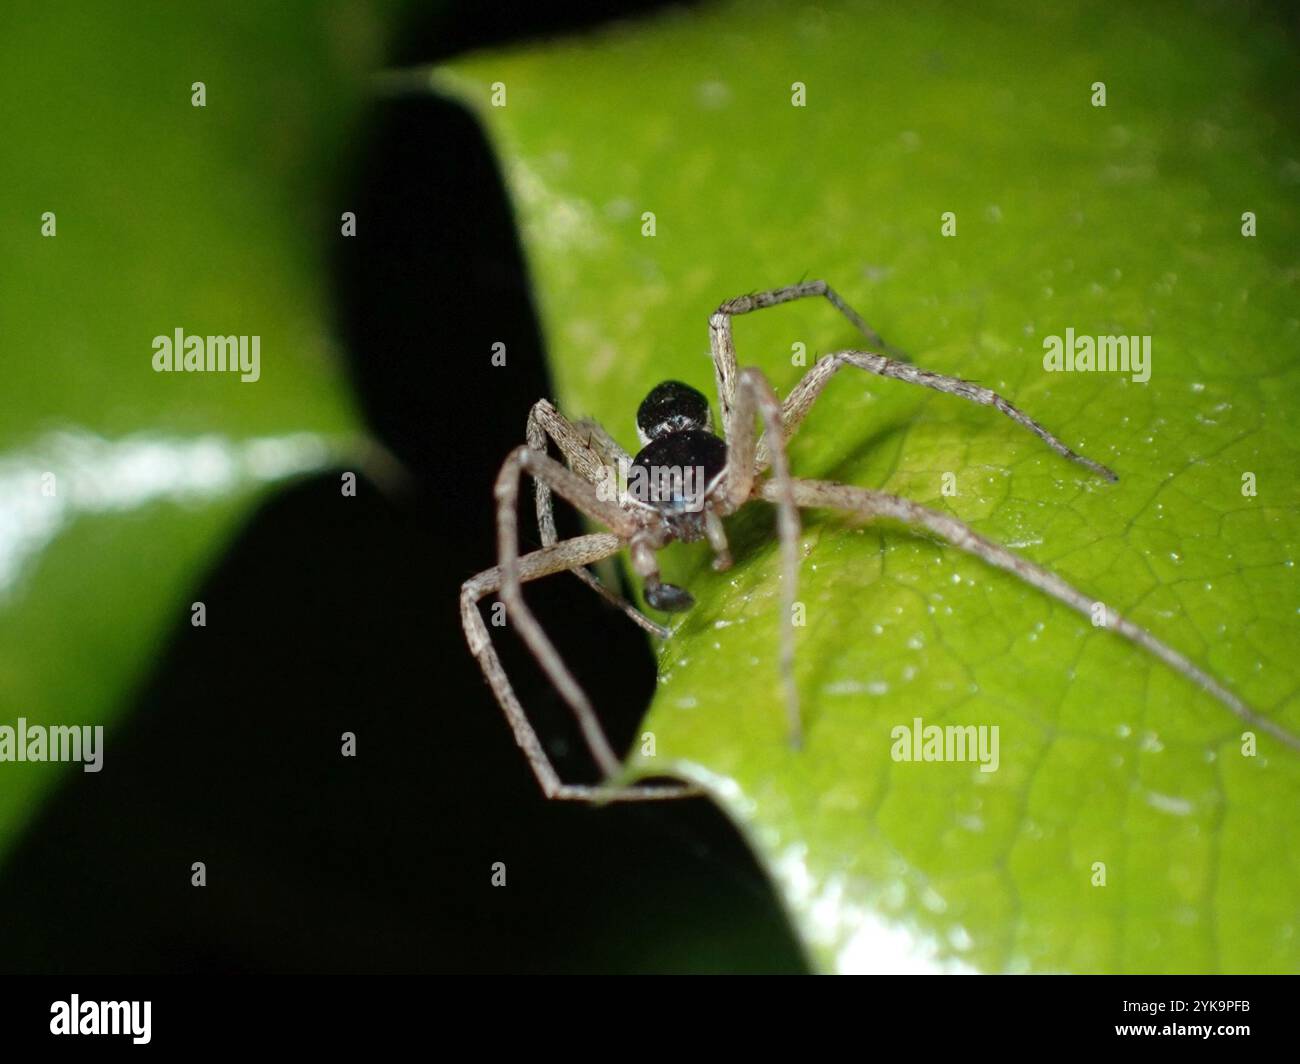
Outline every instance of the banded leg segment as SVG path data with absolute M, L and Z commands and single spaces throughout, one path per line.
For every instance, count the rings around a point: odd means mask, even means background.
M 737 379 L 737 364 L 731 322 L 733 316 L 803 298 L 824 297 L 876 348 L 889 351 L 901 359 L 903 354 L 893 349 L 824 280 L 814 280 L 763 292 L 740 296 L 724 302 L 710 318 L 710 343 L 724 433 L 730 438 L 732 413 L 735 402 Z
M 549 798 L 596 802 L 663 799 L 685 797 L 698 792 L 688 785 L 614 787 L 564 784 L 561 780 L 517 698 L 493 645 L 478 608 L 481 599 L 500 590 L 502 583 L 500 567 L 495 567 L 477 574 L 462 586 L 460 604 L 462 624 L 469 647 L 481 667 L 544 794 Z M 618 536 L 608 533 L 595 533 L 563 541 L 525 555 L 516 560 L 519 580 L 525 582 L 599 561 L 618 552 L 624 546 Z
M 1060 577 L 976 533 L 972 528 L 949 515 L 885 492 L 830 482 L 794 479 L 792 487 L 798 506 L 835 509 L 871 519 L 885 518 L 928 531 L 961 550 L 978 557 L 988 565 L 1004 570 L 1091 619 L 1097 603 Z M 1300 738 L 1274 721 L 1251 709 L 1245 702 L 1182 654 L 1104 604 L 1106 625 L 1169 666 L 1222 703 L 1240 720 L 1269 734 L 1292 749 L 1300 750 Z M 780 493 L 771 480 L 764 482 L 762 496 L 774 501 Z
M 542 452 L 522 445 L 508 455 L 497 477 L 494 490 L 497 506 L 498 562 L 501 583 L 500 598 L 519 633 L 557 689 L 574 712 L 587 745 L 605 776 L 615 775 L 621 767 L 600 726 L 590 702 L 523 600 L 518 562 L 518 508 L 519 480 L 525 473 L 548 482 L 548 486 L 589 517 L 600 522 L 625 541 L 638 530 L 633 518 L 615 503 L 600 499 L 593 485 Z
M 593 486 L 605 480 L 611 467 L 617 469 L 620 459 L 631 461 L 603 429 L 593 423 L 575 425 L 544 399 L 532 406 L 527 423 L 526 436 L 528 447 L 546 454 L 548 439 L 555 443 L 572 469 Z M 583 566 L 572 569 L 573 574 L 611 605 L 619 609 L 642 629 L 659 638 L 667 638 L 669 631 L 646 616 L 631 603 L 605 586 L 596 575 Z M 550 546 L 558 541 L 553 508 L 553 494 L 549 485 L 541 478 L 534 480 L 537 520 L 543 546 Z
M 797 591 L 800 524 L 792 480 L 785 451 L 780 402 L 770 384 L 759 370 L 750 366 L 739 373 L 732 434 L 729 441 L 727 465 L 724 473 L 726 514 L 738 509 L 754 495 L 756 443 L 754 425 L 756 415 L 762 420 L 767 437 L 778 442 L 772 453 L 773 475 L 764 483 L 765 497 L 777 504 L 778 530 L 782 562 L 782 581 L 779 672 L 786 699 L 789 740 L 796 749 L 802 742 L 802 724 L 794 672 L 794 637 L 793 614 Z
M 852 350 L 833 353 L 820 358 L 791 391 L 782 409 L 787 439 L 802 420 L 833 375 L 844 366 L 852 366 L 878 376 L 895 379 L 959 397 L 978 404 L 993 407 L 1036 435 L 1055 452 L 1112 481 L 1117 481 L 1117 475 L 1107 467 L 1074 451 L 1040 424 L 992 390 L 965 380 L 929 371 L 874 353 Z M 758 460 L 762 468 L 768 460 L 764 440 L 759 447 Z

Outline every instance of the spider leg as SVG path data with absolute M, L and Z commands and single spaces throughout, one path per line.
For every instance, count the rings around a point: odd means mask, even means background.
M 551 402 L 544 399 L 536 402 L 530 410 L 527 425 L 527 440 L 530 447 L 545 452 L 548 438 L 556 444 L 570 468 L 590 484 L 597 484 L 606 478 L 610 466 L 616 466 L 621 458 L 631 460 L 597 423 L 589 419 L 574 423 L 557 410 Z
M 519 481 L 525 473 L 548 482 L 549 486 L 587 516 L 600 522 L 626 542 L 640 529 L 635 519 L 614 502 L 602 500 L 593 485 L 544 453 L 521 445 L 508 454 L 496 479 L 494 491 L 497 502 L 498 562 L 501 578 L 500 598 L 520 635 L 563 698 L 573 710 L 591 753 L 606 776 L 617 774 L 621 764 L 609 746 L 591 704 L 523 600 L 518 565 L 518 509 Z
M 814 280 L 767 291 L 737 297 L 722 304 L 710 318 L 710 342 L 724 430 L 728 434 L 736 394 L 737 367 L 731 320 L 733 316 L 803 298 L 822 296 L 846 317 L 873 347 L 888 351 L 901 361 L 906 356 L 889 345 L 823 280 Z
M 1041 425 L 992 390 L 961 379 L 928 371 L 883 355 L 860 351 L 841 351 L 821 357 L 791 391 L 784 405 L 783 414 L 787 437 L 793 432 L 833 375 L 843 366 L 850 365 L 882 377 L 893 378 L 960 397 L 979 404 L 994 407 L 1039 437 L 1055 452 L 1112 481 L 1117 481 L 1117 475 L 1105 466 L 1077 453 Z M 764 465 L 767 460 L 765 442 L 759 445 L 759 463 Z
M 600 452 L 611 465 L 618 465 L 621 461 L 631 465 L 632 456 L 620 446 L 601 424 L 593 418 L 582 418 L 574 422 L 573 426 L 590 447 Z
M 610 468 L 617 468 L 619 458 L 629 458 L 600 427 L 598 436 L 591 427 L 599 428 L 593 421 L 576 426 L 545 400 L 539 400 L 530 410 L 525 437 L 530 448 L 546 454 L 548 438 L 555 442 L 571 468 L 590 483 L 596 484 L 605 478 Z M 667 638 L 669 630 L 653 621 L 625 599 L 605 586 L 596 575 L 583 566 L 571 570 L 575 576 L 646 631 L 660 638 Z M 550 486 L 538 477 L 534 482 L 537 517 L 543 547 L 558 541 L 553 512 L 553 496 Z
M 728 439 L 727 464 L 724 470 L 724 508 L 726 513 L 734 512 L 750 498 L 754 490 L 756 441 L 754 428 L 755 414 L 761 416 L 767 437 L 777 442 L 772 455 L 773 475 L 763 486 L 771 491 L 764 496 L 778 506 L 778 529 L 782 560 L 782 591 L 779 670 L 786 698 L 790 743 L 797 748 L 802 744 L 802 729 L 797 690 L 794 678 L 794 640 L 793 611 L 797 590 L 800 525 L 797 506 L 784 445 L 780 401 L 760 370 L 750 367 L 739 372 L 734 414 Z
M 612 787 L 563 784 L 517 698 L 492 643 L 490 634 L 478 609 L 478 601 L 502 588 L 501 568 L 493 567 L 464 582 L 460 598 L 462 623 L 467 641 L 512 728 L 517 744 L 523 751 L 545 795 L 549 798 L 597 802 L 608 801 L 665 799 L 690 796 L 699 792 L 689 785 Z M 517 558 L 516 568 L 519 580 L 525 582 L 592 563 L 615 554 L 624 544 L 619 536 L 609 533 L 596 533 L 565 540 Z
M 979 535 L 966 524 L 946 514 L 881 491 L 829 482 L 797 479 L 791 485 L 797 505 L 847 511 L 869 518 L 886 518 L 929 531 L 955 547 L 980 558 L 985 563 L 1008 572 L 1088 617 L 1092 616 L 1096 603 L 1058 576 Z M 1232 713 L 1246 723 L 1268 733 L 1290 748 L 1300 751 L 1300 739 L 1274 721 L 1255 712 L 1236 695 L 1180 653 L 1106 606 L 1104 624 L 1162 661 L 1225 705 Z M 783 493 L 771 479 L 761 484 L 761 496 L 774 501 Z

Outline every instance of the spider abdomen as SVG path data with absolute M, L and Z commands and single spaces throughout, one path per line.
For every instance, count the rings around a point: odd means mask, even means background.
M 670 380 L 661 383 L 651 390 L 638 408 L 636 419 L 638 435 L 642 445 L 665 436 L 692 430 L 708 432 L 712 428 L 710 411 L 707 399 L 700 391 L 679 381 Z

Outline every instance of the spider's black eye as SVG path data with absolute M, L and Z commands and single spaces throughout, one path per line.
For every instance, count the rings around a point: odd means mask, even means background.
M 670 434 L 689 430 L 710 431 L 711 423 L 708 401 L 702 393 L 686 384 L 676 381 L 666 381 L 656 386 L 641 403 L 637 413 L 637 427 L 639 436 L 643 444 Z

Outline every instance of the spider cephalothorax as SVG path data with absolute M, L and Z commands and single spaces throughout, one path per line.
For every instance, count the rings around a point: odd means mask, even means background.
M 693 387 L 672 380 L 655 387 L 640 405 L 636 421 L 643 449 L 633 458 L 595 421 L 571 422 L 544 399 L 532 407 L 527 426 L 527 443 L 509 454 L 496 480 L 498 565 L 467 580 L 461 591 L 461 615 L 466 637 L 547 797 L 590 801 L 674 798 L 697 792 L 689 785 L 579 785 L 562 783 L 517 699 L 493 647 L 477 603 L 497 591 L 509 619 L 576 716 L 589 749 L 608 779 L 621 769 L 591 705 L 522 598 L 522 583 L 569 570 L 652 634 L 664 638 L 669 632 L 603 586 L 586 567 L 626 548 L 651 609 L 675 612 L 692 606 L 690 593 L 660 580 L 657 553 L 671 541 L 708 539 L 718 570 L 731 565 L 723 519 L 753 500 L 775 504 L 781 552 L 781 620 L 777 675 L 785 691 L 788 733 L 794 746 L 802 742 L 801 718 L 793 674 L 794 632 L 792 621 L 799 561 L 800 507 L 839 510 L 865 520 L 885 519 L 926 532 L 1009 573 L 1137 644 L 1222 702 L 1235 716 L 1300 751 L 1300 738 L 1248 707 L 1238 696 L 1151 633 L 1037 565 L 982 536 L 952 515 L 876 489 L 791 476 L 784 446 L 828 382 L 845 366 L 932 389 L 994 408 L 1031 431 L 1058 454 L 1111 481 L 1118 479 L 1109 469 L 1081 455 L 992 390 L 963 379 L 917 368 L 889 346 L 822 280 L 730 299 L 709 318 L 710 340 L 723 438 L 714 434 L 707 399 Z M 824 297 L 868 339 L 875 351 L 842 350 L 821 357 L 781 402 L 759 369 L 738 370 L 731 326 L 733 316 L 810 296 Z M 519 556 L 517 517 L 519 482 L 525 474 L 534 478 L 541 549 Z M 553 491 L 607 530 L 558 541 L 552 511 Z M 601 490 L 611 469 L 628 469 L 627 489 L 612 495 Z M 566 465 L 548 455 L 554 443 Z M 754 429 L 758 419 L 765 430 L 760 440 Z
M 692 542 L 707 536 L 708 507 L 726 469 L 727 444 L 711 431 L 712 422 L 707 399 L 697 390 L 681 382 L 667 381 L 654 388 L 642 403 L 637 414 L 638 433 L 644 446 L 631 461 L 627 479 L 627 501 L 653 512 L 665 526 L 670 539 Z M 655 608 L 671 610 L 684 608 L 690 604 L 670 606 L 651 602 Z

